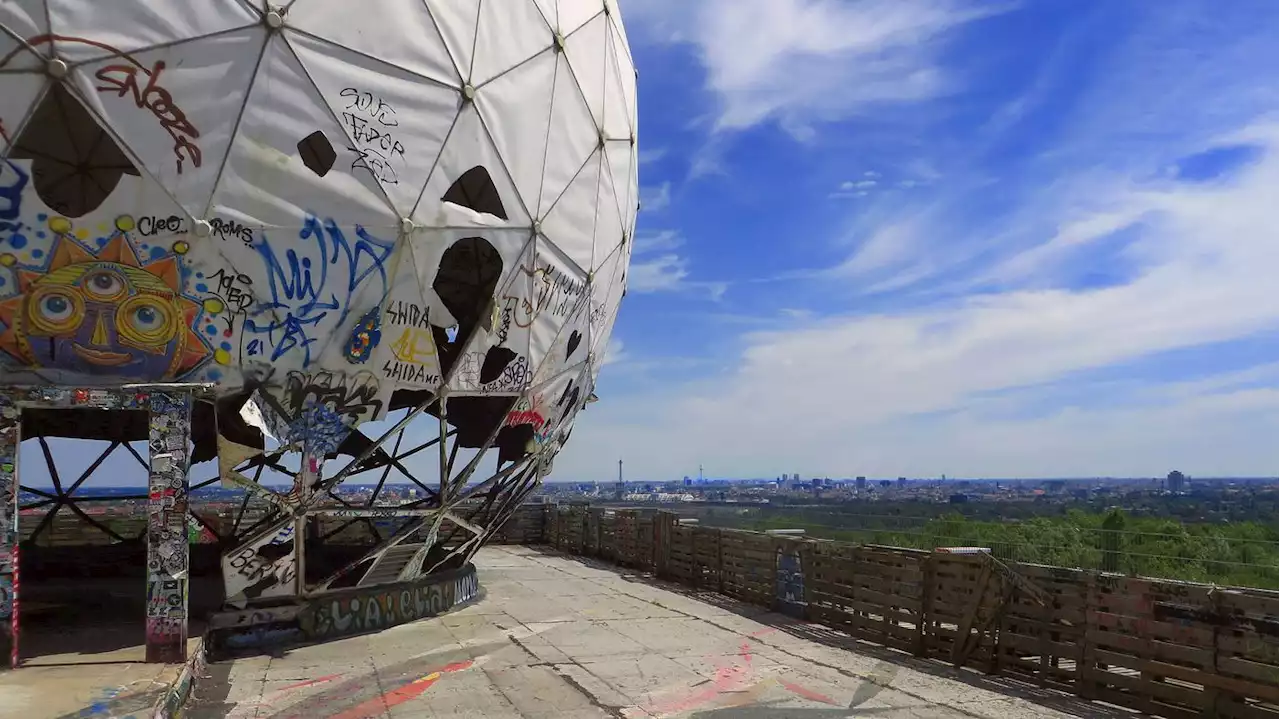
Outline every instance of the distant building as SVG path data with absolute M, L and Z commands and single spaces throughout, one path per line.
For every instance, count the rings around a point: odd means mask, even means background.
M 897 480 L 897 484 L 899 488 L 905 488 L 907 484 L 907 479 L 904 477 L 899 477 Z
M 860 492 L 865 491 L 867 481 L 865 476 L 857 476 L 855 482 L 856 489 Z
M 1172 471 L 1167 475 L 1166 482 L 1166 488 L 1172 492 L 1180 492 L 1185 490 L 1186 477 L 1179 471 Z

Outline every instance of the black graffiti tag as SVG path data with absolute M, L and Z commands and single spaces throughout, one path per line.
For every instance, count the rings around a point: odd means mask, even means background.
M 343 126 L 354 143 L 347 148 L 356 155 L 351 167 L 353 171 L 358 168 L 366 169 L 376 179 L 385 184 L 398 184 L 398 171 L 392 161 L 404 163 L 405 147 L 393 136 L 391 128 L 399 127 L 395 109 L 383 100 L 369 92 L 346 87 L 339 94 L 347 101 L 341 115 Z

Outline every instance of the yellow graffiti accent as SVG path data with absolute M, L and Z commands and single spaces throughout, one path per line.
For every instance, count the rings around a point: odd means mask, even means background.
M 173 244 L 171 248 L 174 253 L 180 255 L 184 255 L 190 250 L 190 245 L 185 241 L 178 241 Z
M 203 301 L 203 309 L 213 315 L 221 313 L 226 308 L 222 300 L 217 298 L 209 298 Z
M 229 365 L 231 361 L 231 355 L 227 350 L 221 349 L 217 349 L 214 353 L 214 359 L 217 364 L 224 365 Z
M 121 215 L 115 219 L 115 227 L 120 230 L 126 232 L 131 231 L 135 228 L 136 224 L 133 218 L 128 215 Z
M 51 231 L 58 234 L 65 234 L 71 231 L 72 227 L 71 221 L 65 217 L 55 216 L 48 219 L 48 226 Z
M 406 327 L 398 340 L 391 345 L 392 352 L 397 359 L 403 362 L 422 364 L 429 362 L 436 354 L 434 343 L 429 332 L 425 329 L 414 327 Z

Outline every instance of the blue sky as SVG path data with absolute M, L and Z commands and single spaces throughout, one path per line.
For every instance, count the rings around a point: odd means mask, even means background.
M 1277 475 L 1280 226 L 1277 222 L 1277 7 L 1274 0 L 1035 0 L 989 3 L 936 0 L 622 0 L 624 18 L 639 74 L 642 202 L 630 281 L 597 393 L 556 462 L 553 480 L 610 480 L 621 456 L 632 480 L 679 479 L 705 465 L 708 476 L 761 477 L 794 472 L 809 476 L 1156 476 L 1177 468 L 1191 475 Z
M 676 479 L 706 465 L 708 475 L 959 476 L 1159 475 L 1175 468 L 1193 474 L 1277 474 L 1278 267 L 1276 4 L 1259 1 L 1040 0 L 1018 3 L 774 0 L 653 0 L 622 3 L 639 77 L 643 197 L 630 282 L 598 393 L 556 464 L 556 479 L 608 479 L 621 456 L 635 479 Z

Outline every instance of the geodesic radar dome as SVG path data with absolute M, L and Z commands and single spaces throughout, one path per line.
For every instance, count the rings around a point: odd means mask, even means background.
M 550 446 L 590 395 L 625 286 L 637 202 L 635 73 L 615 0 L 380 0 L 374 3 L 298 0 L 277 7 L 254 0 L 205 0 L 177 5 L 163 0 L 5 0 L 0 9 L 0 383 L 95 387 L 141 382 L 212 383 L 221 397 L 259 388 L 276 398 L 288 421 L 315 404 L 311 433 L 339 442 L 344 428 L 446 394 L 450 422 L 477 447 L 500 426 L 514 429 L 527 452 Z

